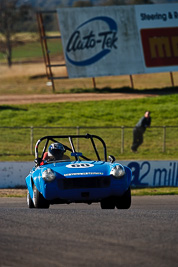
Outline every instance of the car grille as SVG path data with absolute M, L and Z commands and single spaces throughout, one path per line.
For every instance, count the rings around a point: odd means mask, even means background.
M 106 188 L 110 186 L 110 177 L 93 177 L 91 178 L 73 178 L 59 179 L 58 184 L 59 188 L 62 189 L 70 189 L 95 188 Z

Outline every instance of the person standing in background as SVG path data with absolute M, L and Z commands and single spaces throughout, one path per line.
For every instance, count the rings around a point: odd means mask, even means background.
M 134 128 L 133 131 L 133 143 L 131 147 L 132 152 L 137 152 L 138 147 L 143 143 L 143 135 L 147 127 L 150 127 L 151 123 L 150 111 L 146 111 L 144 115 L 138 122 Z

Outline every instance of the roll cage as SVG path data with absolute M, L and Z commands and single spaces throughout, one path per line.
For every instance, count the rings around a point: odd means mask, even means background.
M 100 141 L 102 143 L 104 156 L 104 161 L 107 161 L 107 150 L 106 145 L 103 139 L 100 137 L 96 135 L 87 134 L 85 135 L 61 135 L 45 136 L 38 140 L 35 147 L 35 163 L 39 166 L 42 160 L 44 154 L 47 149 L 50 140 L 51 141 L 55 143 L 55 142 L 59 142 L 58 139 L 62 139 L 64 138 L 68 139 L 71 147 L 69 147 L 63 144 L 64 148 L 74 154 L 72 155 L 75 156 L 76 161 L 79 160 L 79 156 L 85 160 L 91 160 L 80 153 L 76 152 L 76 151 L 73 140 L 74 138 L 77 139 L 82 139 L 80 138 L 86 139 L 90 139 L 91 142 L 94 150 L 97 157 L 98 161 L 101 161 L 101 159 L 95 144 L 94 138 Z M 45 140 L 46 139 L 45 145 L 44 145 L 41 157 L 39 155 L 39 151 L 38 149 L 41 142 Z

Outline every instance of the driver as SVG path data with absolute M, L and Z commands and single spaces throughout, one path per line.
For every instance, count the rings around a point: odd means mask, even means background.
M 43 158 L 43 160 L 51 160 L 49 161 L 55 160 L 53 161 L 57 160 L 61 160 L 70 159 L 68 156 L 64 155 L 65 151 L 66 151 L 64 147 L 61 143 L 54 143 L 50 145 L 48 149 L 48 152 L 45 152 Z

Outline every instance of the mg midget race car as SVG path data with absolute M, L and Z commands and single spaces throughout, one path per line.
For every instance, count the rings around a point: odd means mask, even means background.
M 119 209 L 128 209 L 131 205 L 131 191 L 130 187 L 132 174 L 130 169 L 127 167 L 115 162 L 114 156 L 109 156 L 109 162 L 107 162 L 107 151 L 105 142 L 100 136 L 87 134 L 85 135 L 69 135 L 47 136 L 43 137 L 37 141 L 35 148 L 35 165 L 26 178 L 27 192 L 27 204 L 29 208 L 49 208 L 50 204 L 90 203 L 99 202 L 102 209 L 114 209 L 115 207 Z M 78 151 L 85 150 L 85 155 Z

